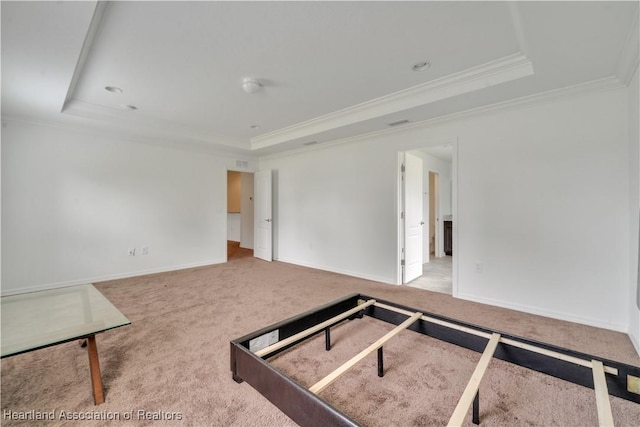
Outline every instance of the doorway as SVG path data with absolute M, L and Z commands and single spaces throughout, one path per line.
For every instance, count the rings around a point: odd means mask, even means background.
M 249 257 L 253 257 L 254 235 L 254 208 L 253 204 L 254 196 L 254 173 L 240 172 L 229 170 L 227 172 L 227 261 Z
M 457 236 L 453 235 L 454 216 L 457 208 L 456 197 L 457 179 L 456 181 L 457 169 L 456 143 L 450 140 L 440 145 L 435 145 L 412 151 L 412 153 L 420 157 L 423 162 L 423 215 L 425 224 L 423 236 L 423 256 L 422 275 L 406 284 L 418 288 L 445 293 L 456 296 L 457 292 L 455 272 L 456 264 L 456 253 L 454 244 Z

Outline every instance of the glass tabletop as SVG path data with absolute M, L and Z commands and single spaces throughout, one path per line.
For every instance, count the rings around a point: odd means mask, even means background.
M 91 284 L 87 284 L 51 290 L 1 297 L 1 356 L 5 357 L 68 341 L 129 324 L 131 323 L 114 305 Z

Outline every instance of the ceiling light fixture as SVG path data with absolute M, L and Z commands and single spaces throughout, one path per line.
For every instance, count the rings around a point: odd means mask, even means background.
M 241 86 L 244 91 L 249 94 L 255 93 L 256 92 L 260 90 L 263 86 L 260 81 L 254 78 L 245 78 L 242 82 Z
M 421 61 L 423 62 L 419 62 L 413 65 L 412 69 L 417 72 L 424 71 L 430 68 L 431 64 L 427 61 Z
M 113 86 L 106 86 L 104 89 L 109 92 L 116 93 L 123 93 L 123 91 L 121 88 Z

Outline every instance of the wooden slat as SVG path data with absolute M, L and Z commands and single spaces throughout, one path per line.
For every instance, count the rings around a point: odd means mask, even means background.
M 461 426 L 466 415 L 470 407 L 479 388 L 480 384 L 500 340 L 500 335 L 496 333 L 493 333 L 472 375 L 470 380 L 459 401 L 448 423 L 449 426 Z
M 596 398 L 597 409 L 599 424 L 602 427 L 606 426 L 609 427 L 613 427 L 614 425 L 606 381 L 604 369 L 602 362 L 597 360 L 592 360 L 592 368 L 594 383 L 594 387 Z
M 316 394 L 320 392 L 353 366 L 372 352 L 383 346 L 388 341 L 400 332 L 410 326 L 422 316 L 422 313 L 417 312 L 410 317 L 391 331 L 386 334 L 375 342 L 321 380 L 308 389 L 310 391 Z
M 586 360 L 545 349 L 540 347 L 506 338 L 501 338 L 502 343 L 534 352 L 565 361 L 589 368 L 592 368 L 592 363 Z M 613 375 L 618 375 L 618 369 L 604 365 L 604 371 Z
M 349 310 L 323 322 L 280 341 L 253 353 L 260 358 L 282 348 L 290 344 L 315 333 L 344 319 L 360 311 L 369 306 L 374 304 L 377 300 L 371 299 Z
M 462 331 L 471 334 L 489 339 L 491 336 L 491 334 L 466 327 L 449 322 L 423 315 L 422 319 L 426 321 L 453 329 Z M 374 306 L 390 310 L 396 312 L 408 315 L 412 314 L 413 312 L 402 309 L 389 305 L 382 303 L 376 302 Z
M 533 345 L 507 338 L 501 338 L 499 342 L 509 345 L 572 363 L 592 369 L 592 365 L 590 361 L 567 355 Z M 489 339 L 492 334 L 438 319 L 433 318 L 425 315 L 422 320 L 471 334 Z M 381 303 L 375 303 L 374 306 L 405 314 L 409 314 L 412 312 L 389 305 Z M 604 365 L 604 372 L 618 376 L 618 369 Z

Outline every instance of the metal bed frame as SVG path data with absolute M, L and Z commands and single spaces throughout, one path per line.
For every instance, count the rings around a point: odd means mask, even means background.
M 515 336 L 360 294 L 352 294 L 231 341 L 230 358 L 232 377 L 238 383 L 245 381 L 301 426 L 360 426 L 357 422 L 349 417 L 320 397 L 318 393 L 338 378 L 342 374 L 373 351 L 378 352 L 378 376 L 384 376 L 383 345 L 400 332 L 406 329 L 481 353 L 481 358 L 448 424 L 461 425 L 472 406 L 472 421 L 479 425 L 479 385 L 492 358 L 496 358 L 595 390 L 599 425 L 613 425 L 609 394 L 640 404 L 640 367 L 634 366 Z M 311 387 L 306 388 L 269 364 L 267 359 L 320 333 L 325 333 L 325 350 L 331 349 L 331 327 L 347 320 L 361 318 L 366 315 L 398 326 Z

